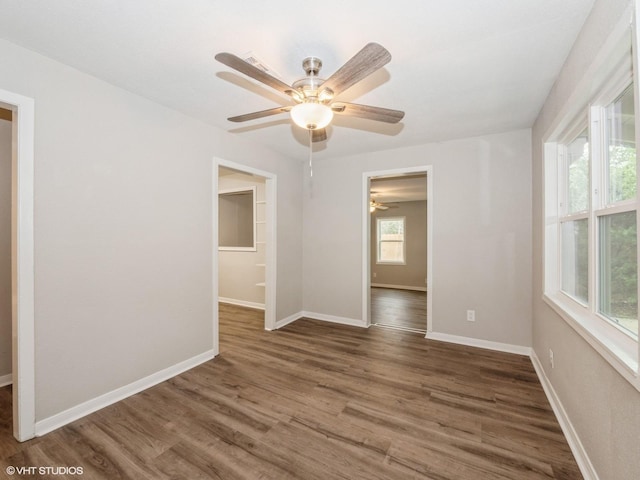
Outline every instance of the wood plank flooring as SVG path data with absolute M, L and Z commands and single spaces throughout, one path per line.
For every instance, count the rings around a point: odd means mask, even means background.
M 83 476 L 52 476 L 48 478 L 117 479 L 296 479 L 437 480 L 470 479 L 578 479 L 582 477 L 527 357 L 428 341 L 422 335 L 386 329 L 348 327 L 304 319 L 275 332 L 264 332 L 262 312 L 221 304 L 220 355 L 212 361 L 35 440 L 20 445 L 10 437 L 10 388 L 0 389 L 0 478 L 8 466 L 83 466 Z
M 378 325 L 405 328 L 422 331 L 426 333 L 427 325 L 427 293 L 418 291 L 372 287 L 371 290 L 371 323 Z

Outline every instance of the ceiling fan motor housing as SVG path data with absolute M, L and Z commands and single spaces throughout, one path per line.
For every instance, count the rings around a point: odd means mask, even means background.
M 300 93 L 300 97 L 293 96 L 294 100 L 303 103 L 328 103 L 333 97 L 333 93 L 330 89 L 326 88 L 320 91 L 321 87 L 326 80 L 318 76 L 322 66 L 322 60 L 316 57 L 308 57 L 303 60 L 302 65 L 307 77 L 298 80 L 292 84 L 293 89 Z

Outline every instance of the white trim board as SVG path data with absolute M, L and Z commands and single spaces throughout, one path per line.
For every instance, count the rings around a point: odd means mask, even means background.
M 375 283 L 371 283 L 370 286 L 373 287 L 380 288 L 397 289 L 402 290 L 417 291 L 426 292 L 428 288 L 424 287 L 407 286 L 399 285 L 381 284 Z
M 219 303 L 231 304 L 260 310 L 265 310 L 265 304 L 263 303 L 252 302 L 243 300 L 233 299 L 225 297 L 218 297 Z
M 362 319 L 355 319 L 313 312 L 305 311 L 300 312 L 300 316 L 305 318 L 324 321 L 334 323 L 350 326 L 354 326 L 358 327 L 367 328 L 368 326 L 366 321 Z
M 530 356 L 531 352 L 531 348 L 529 347 L 509 344 L 473 338 L 434 332 L 427 332 L 425 338 L 432 340 L 440 341 L 468 346 L 487 349 L 506 353 L 510 353 L 527 356 Z
M 41 436 L 103 408 L 156 385 L 195 367 L 214 358 L 214 350 L 210 350 L 186 360 L 160 371 L 87 401 L 64 411 L 42 420 L 35 423 L 35 435 Z
M 586 452 L 561 402 L 548 378 L 545 373 L 541 363 L 535 351 L 531 349 L 530 357 L 534 368 L 541 384 L 570 447 L 581 472 L 585 480 L 600 480 Z
M 34 99 L 0 89 L 0 106 L 13 111 L 12 130 L 12 244 L 12 287 L 14 299 L 12 313 L 12 333 L 13 435 L 19 441 L 25 441 L 35 436 L 35 323 L 34 274 L 35 269 L 34 250 L 34 155 L 35 133 L 35 104 Z
M 14 376 L 10 373 L 5 375 L 0 376 L 0 387 L 4 387 L 12 384 L 13 382 L 12 377 Z
M 279 320 L 275 323 L 275 329 L 279 329 L 285 326 L 298 320 L 303 317 L 303 312 L 298 312 L 296 313 L 291 315 L 283 319 Z

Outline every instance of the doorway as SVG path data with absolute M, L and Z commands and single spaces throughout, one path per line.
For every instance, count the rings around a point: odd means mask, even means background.
M 11 251 L 12 215 L 12 121 L 13 114 L 11 110 L 0 108 L 0 389 L 12 384 L 12 300 L 12 280 L 11 263 L 12 255 Z M 4 388 L 5 398 L 9 388 Z
M 276 228 L 275 223 L 276 175 L 222 159 L 214 159 L 213 172 L 213 283 L 214 353 L 219 354 L 219 303 L 225 303 L 264 310 L 264 329 L 275 330 L 276 294 Z
M 34 340 L 34 216 L 33 208 L 34 200 L 34 99 L 0 89 L 0 108 L 11 112 L 11 289 L 12 296 L 11 315 L 11 363 L 13 436 L 19 441 L 25 441 L 35 436 L 35 363 Z
M 384 171 L 363 173 L 363 267 L 362 284 L 363 296 L 362 307 L 366 324 L 409 331 L 425 335 L 431 330 L 432 282 L 431 266 L 432 246 L 431 238 L 432 194 L 432 167 L 426 166 Z

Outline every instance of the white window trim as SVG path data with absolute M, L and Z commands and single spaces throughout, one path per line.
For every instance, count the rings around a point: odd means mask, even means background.
M 376 264 L 381 265 L 406 265 L 407 258 L 406 253 L 407 228 L 406 217 L 404 216 L 398 216 L 388 217 L 376 217 Z M 390 220 L 402 220 L 403 224 L 403 238 L 402 242 L 403 252 L 403 261 L 380 261 L 380 245 L 382 241 L 380 238 L 380 221 L 388 221 Z
M 233 246 L 219 246 L 217 251 L 242 252 L 257 252 L 257 226 L 256 222 L 257 216 L 257 210 L 256 206 L 257 198 L 257 190 L 256 186 L 243 186 L 245 187 L 240 187 L 221 190 L 218 191 L 218 195 L 245 192 L 251 192 L 252 198 L 252 211 L 253 243 L 252 245 L 247 247 Z
M 605 207 L 595 196 L 594 185 L 591 185 L 591 204 L 589 218 L 589 290 L 590 306 L 583 305 L 561 291 L 560 270 L 560 220 L 567 220 L 569 216 L 559 211 L 558 190 L 563 178 L 559 171 L 558 144 L 568 139 L 569 134 L 578 133 L 576 125 L 584 124 L 586 103 L 592 101 L 602 106 L 613 100 L 631 80 L 627 67 L 623 67 L 625 51 L 624 43 L 629 37 L 629 20 L 619 23 L 589 71 L 590 78 L 585 78 L 556 120 L 555 124 L 544 137 L 543 152 L 544 156 L 543 167 L 544 222 L 542 227 L 544 238 L 543 261 L 543 300 L 629 382 L 640 392 L 639 360 L 640 356 L 640 342 L 620 327 L 597 313 L 596 284 L 596 256 L 591 250 L 597 248 L 596 223 L 599 216 L 636 209 L 637 223 L 640 229 L 640 209 L 637 201 L 628 201 Z M 633 34 L 633 71 L 636 120 L 636 138 L 640 139 L 640 103 L 638 65 L 636 20 L 634 11 Z M 594 171 L 591 176 L 594 184 L 603 173 Z M 601 146 L 596 144 L 590 144 L 590 153 Z M 589 96 L 596 91 L 601 91 L 600 96 L 595 98 Z M 594 118 L 590 114 L 589 124 L 592 129 Z M 582 217 L 580 212 L 570 217 Z M 637 189 L 640 196 L 640 180 Z

